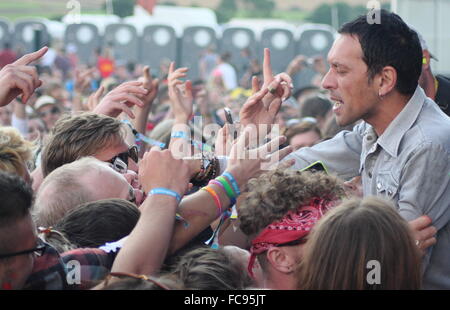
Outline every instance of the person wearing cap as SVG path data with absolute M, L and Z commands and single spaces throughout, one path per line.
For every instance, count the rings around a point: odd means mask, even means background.
M 302 172 L 283 169 L 278 169 L 265 173 L 258 178 L 250 181 L 247 196 L 238 206 L 240 229 L 251 240 L 250 257 L 248 264 L 248 271 L 252 277 L 257 278 L 257 272 L 261 267 L 263 275 L 262 287 L 272 289 L 296 289 L 296 280 L 294 274 L 296 265 L 301 261 L 304 245 L 309 233 L 316 223 L 327 211 L 335 206 L 344 194 L 343 185 L 338 178 L 321 173 Z
M 422 68 L 422 72 L 419 79 L 419 84 L 424 90 L 427 96 L 432 99 L 438 104 L 441 109 L 445 113 L 450 117 L 450 79 L 442 75 L 433 75 L 431 68 L 431 59 L 438 60 L 429 50 L 428 46 L 425 40 L 421 34 L 417 32 L 421 45 L 423 53 Z
M 58 107 L 54 98 L 50 96 L 44 95 L 37 99 L 34 107 L 37 114 L 44 122 L 46 126 L 47 130 L 50 130 L 54 125 L 61 115 L 61 111 L 59 107 Z

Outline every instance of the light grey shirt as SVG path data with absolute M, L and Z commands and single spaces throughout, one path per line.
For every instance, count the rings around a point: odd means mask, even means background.
M 373 195 L 384 197 L 393 201 L 402 217 L 409 221 L 423 215 L 430 216 L 438 232 L 436 237 L 437 243 L 429 249 L 423 261 L 424 275 L 424 289 L 450 289 L 450 120 L 431 99 L 427 98 L 422 88 L 418 87 L 410 100 L 402 111 L 391 123 L 379 138 L 373 128 L 365 122 L 356 125 L 352 131 L 341 132 L 332 139 L 321 143 L 311 148 L 302 148 L 284 159 L 295 158 L 296 162 L 293 168 L 300 169 L 318 160 L 322 160 L 329 170 L 346 180 L 361 174 L 364 196 Z

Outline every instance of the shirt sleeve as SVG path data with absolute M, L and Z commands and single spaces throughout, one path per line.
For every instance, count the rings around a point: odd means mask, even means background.
M 400 215 L 408 221 L 412 220 L 422 215 L 428 215 L 433 221 L 433 225 L 438 230 L 445 226 L 450 220 L 450 210 L 449 206 L 450 188 L 450 154 L 446 152 L 442 146 L 429 143 L 425 143 L 417 147 L 402 170 L 400 181 L 401 187 L 399 191 L 399 199 L 398 203 Z
M 440 146 L 427 143 L 417 147 L 417 148 L 404 167 L 400 179 L 401 187 L 399 191 L 398 211 L 402 217 L 408 221 L 413 220 L 422 215 L 428 215 L 432 220 L 432 225 L 438 230 L 438 234 L 450 222 L 450 204 L 449 200 L 450 194 L 450 155 Z M 425 270 L 430 262 L 431 254 L 438 249 L 433 246 L 428 248 L 425 256 L 423 260 L 423 270 Z M 445 242 L 445 241 L 438 238 L 438 242 Z
M 321 160 L 325 165 L 329 171 L 335 174 L 342 179 L 346 180 L 358 175 L 359 175 L 360 161 L 362 149 L 362 143 L 363 135 L 366 129 L 367 124 L 364 122 L 359 123 L 361 124 L 356 125 L 352 131 L 343 131 L 337 134 L 334 138 L 320 143 L 312 147 L 303 148 L 287 156 L 284 160 L 286 160 L 294 158 L 296 161 L 292 169 L 301 169 L 316 161 Z

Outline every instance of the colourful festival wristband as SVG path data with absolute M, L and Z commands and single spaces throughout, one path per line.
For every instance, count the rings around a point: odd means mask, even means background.
M 237 197 L 230 184 L 228 180 L 224 176 L 220 176 L 215 179 L 218 181 L 223 185 L 228 196 L 231 200 L 232 197 L 235 198 Z
M 170 196 L 176 198 L 177 202 L 179 203 L 181 200 L 181 196 L 176 192 L 172 190 L 165 188 L 153 188 L 149 193 L 149 195 L 165 195 Z
M 206 186 L 206 187 L 201 188 L 201 190 L 204 190 L 208 192 L 213 198 L 218 209 L 218 213 L 217 216 L 220 216 L 222 213 L 222 206 L 220 200 L 220 198 L 216 192 L 210 187 Z
M 232 206 L 236 204 L 236 198 L 233 196 L 229 196 L 227 191 L 222 183 L 214 179 L 209 181 L 208 185 L 213 184 L 218 186 L 222 188 L 222 190 L 226 193 L 230 200 L 230 206 Z
M 221 175 L 225 177 L 230 181 L 230 182 L 237 197 L 238 196 L 241 194 L 241 193 L 238 185 L 235 179 L 231 173 L 227 172 L 226 172 Z

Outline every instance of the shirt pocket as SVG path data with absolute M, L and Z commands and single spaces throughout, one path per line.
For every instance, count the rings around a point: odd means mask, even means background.
M 383 172 L 378 172 L 375 185 L 376 187 L 377 195 L 386 198 L 393 200 L 398 194 L 399 186 L 399 184 L 394 178 L 391 171 L 381 171 Z

